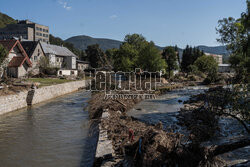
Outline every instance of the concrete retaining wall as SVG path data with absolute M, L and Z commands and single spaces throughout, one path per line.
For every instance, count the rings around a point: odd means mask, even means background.
M 102 122 L 104 119 L 108 119 L 109 115 L 108 111 L 106 111 L 102 113 L 101 121 L 99 124 L 99 136 L 96 151 L 94 165 L 92 166 L 97 167 L 108 167 L 113 166 L 114 162 L 115 164 L 114 155 L 115 155 L 114 150 L 112 145 L 112 141 L 108 139 L 108 137 L 107 130 L 102 127 Z
M 5 113 L 19 109 L 26 107 L 29 105 L 35 104 L 49 100 L 56 97 L 76 91 L 80 88 L 86 87 L 87 83 L 89 83 L 89 80 L 84 80 L 82 81 L 78 81 L 55 85 L 44 87 L 38 89 L 34 89 L 29 91 L 24 91 L 14 95 L 2 96 L 0 96 L 0 115 Z

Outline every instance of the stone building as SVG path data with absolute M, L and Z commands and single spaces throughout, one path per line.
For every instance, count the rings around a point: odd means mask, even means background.
M 32 67 L 32 63 L 29 58 L 22 46 L 20 42 L 17 40 L 0 40 L 0 43 L 7 51 L 6 59 L 3 61 L 7 63 L 3 63 L 1 68 L 3 69 L 7 68 L 7 75 L 10 77 L 18 78 L 23 77 L 27 74 L 28 70 Z M 0 75 L 2 75 L 1 73 Z
M 39 61 L 43 58 L 41 57 L 45 57 L 45 54 L 42 48 L 40 41 L 21 41 L 21 43 L 29 58 L 32 63 L 32 74 L 38 74 L 39 72 Z
M 61 69 L 70 70 L 76 70 L 76 55 L 73 53 L 68 49 L 66 47 L 54 45 L 43 42 L 41 42 L 41 45 L 43 50 L 45 54 L 49 60 L 51 66 L 56 67 Z
M 87 61 L 76 60 L 77 68 L 78 71 L 84 71 L 86 69 L 90 68 L 90 63 Z
M 5 27 L 1 29 L 0 30 L 0 40 L 7 39 L 11 39 L 14 37 L 21 38 L 32 41 L 38 41 L 49 42 L 49 27 L 35 23 L 32 22 L 28 20 L 24 20 L 22 21 L 18 21 L 18 23 L 16 24 L 9 24 Z

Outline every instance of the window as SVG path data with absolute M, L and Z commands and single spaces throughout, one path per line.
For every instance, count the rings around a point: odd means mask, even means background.
M 59 75 L 62 75 L 62 71 L 59 71 Z
M 34 56 L 34 61 L 36 62 L 38 60 L 37 56 Z
M 60 62 L 60 58 L 55 59 L 58 61 L 56 62 Z
M 74 71 L 71 71 L 71 75 L 74 75 Z

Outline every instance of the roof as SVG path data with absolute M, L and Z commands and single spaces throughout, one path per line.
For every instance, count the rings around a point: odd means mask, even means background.
M 232 65 L 228 64 L 220 64 L 217 66 L 222 67 L 230 67 Z
M 13 57 L 9 63 L 8 67 L 19 67 L 24 63 L 27 58 L 23 56 L 15 56 L 17 57 Z
M 220 57 L 224 55 L 210 53 L 205 52 L 204 54 L 206 55 L 215 56 L 220 56 Z
M 17 40 L 0 40 L 0 44 L 3 45 L 4 48 L 9 52 L 13 49 L 17 42 Z
M 21 43 L 29 58 L 31 57 L 39 42 L 37 41 L 21 41 Z
M 77 63 L 88 64 L 90 64 L 90 62 L 86 61 L 76 60 Z
M 77 56 L 68 49 L 68 48 L 61 46 L 56 45 L 48 44 L 44 42 L 41 42 L 41 45 L 43 49 L 46 54 L 54 54 L 60 56 L 71 56 L 75 57 Z
M 31 67 L 32 65 L 32 63 L 29 58 L 27 54 L 19 41 L 17 40 L 11 39 L 13 40 L 0 40 L 0 44 L 2 44 L 4 48 L 8 51 L 8 55 L 12 51 L 14 47 L 18 46 L 18 47 L 21 52 L 23 56 L 17 56 L 13 57 L 8 66 L 11 67 L 17 66 L 17 64 L 21 65 L 26 61 L 29 66 Z M 23 60 L 21 63 L 21 58 L 18 57 L 22 57 L 22 61 Z M 17 57 L 19 58 L 16 58 Z

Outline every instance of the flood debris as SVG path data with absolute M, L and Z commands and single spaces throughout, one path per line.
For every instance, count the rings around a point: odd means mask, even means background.
M 114 152 L 113 157 L 102 161 L 98 166 L 126 166 L 130 167 L 135 166 L 155 167 L 160 166 L 198 167 L 219 166 L 225 166 L 225 162 L 216 156 L 226 152 L 235 150 L 235 149 L 250 145 L 250 139 L 248 138 L 231 143 L 226 143 L 216 146 L 202 146 L 201 142 L 206 140 L 214 135 L 215 131 L 218 130 L 218 123 L 216 115 L 212 114 L 204 108 L 204 95 L 200 94 L 193 97 L 186 103 L 184 108 L 180 112 L 178 119 L 180 124 L 187 127 L 190 133 L 187 141 L 183 134 L 170 132 L 166 132 L 160 122 L 155 125 L 148 124 L 126 114 L 126 112 L 141 100 L 135 99 L 104 99 L 104 93 L 94 93 L 90 102 L 90 118 L 98 120 L 104 111 L 109 113 L 108 118 L 100 121 L 101 126 L 107 131 L 108 139 L 112 141 Z

